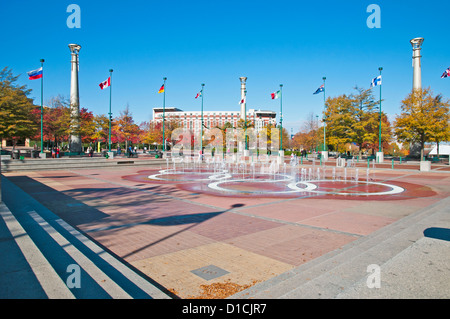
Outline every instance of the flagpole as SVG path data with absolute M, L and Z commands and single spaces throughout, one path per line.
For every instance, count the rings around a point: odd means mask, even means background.
M 111 138 L 112 114 L 111 108 L 112 94 L 112 75 L 113 69 L 111 69 L 109 70 L 110 74 L 110 93 L 109 110 L 109 152 L 111 152 Z
M 324 135 L 323 150 L 325 153 L 326 149 L 326 125 L 324 117 L 324 114 L 323 117 L 323 123 Z M 326 102 L 325 85 L 326 78 L 327 77 L 323 77 L 324 85 L 324 112 L 325 114 Z
M 201 92 L 201 96 L 202 100 L 201 105 L 201 138 L 200 136 L 201 142 L 201 151 L 200 149 L 202 156 L 203 154 L 203 127 L 204 123 L 203 112 L 203 91 L 205 84 L 202 83 L 201 86 L 202 87 Z
M 280 84 L 280 151 L 284 150 L 282 148 L 282 124 L 283 120 L 282 109 L 282 95 L 283 97 L 282 90 L 283 84 Z
M 382 82 L 380 85 L 380 97 L 379 118 L 379 152 L 383 151 L 382 150 L 381 139 L 381 116 L 382 118 L 381 107 L 382 102 L 381 99 L 381 90 Z M 383 69 L 382 67 L 379 67 L 380 75 L 381 78 L 381 73 Z
M 163 80 L 164 81 L 163 86 L 163 120 L 163 152 L 167 151 L 166 150 L 165 132 L 165 83 L 167 79 L 167 77 L 164 77 Z
M 40 110 L 41 122 L 41 152 L 39 153 L 43 153 L 43 80 L 44 76 L 43 69 L 43 64 L 45 61 L 44 59 L 40 59 L 42 69 L 41 86 L 41 106 Z

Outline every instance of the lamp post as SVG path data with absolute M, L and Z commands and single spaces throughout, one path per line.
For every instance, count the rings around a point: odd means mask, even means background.
M 326 101 L 326 91 L 325 85 L 326 77 L 321 78 L 323 79 L 324 91 L 323 90 L 324 96 L 324 106 L 323 125 L 323 132 L 324 136 L 323 145 L 323 150 L 322 154 L 321 159 L 327 160 L 328 158 L 328 153 L 326 150 L 326 124 L 325 119 Z
M 202 100 L 201 105 L 201 139 L 201 146 L 200 150 L 202 155 L 203 155 L 203 127 L 204 123 L 203 110 L 203 92 L 205 84 L 203 82 L 201 85 L 201 96 Z
M 282 95 L 283 97 L 282 90 L 283 84 L 280 84 L 280 151 L 281 153 L 283 149 L 282 146 L 282 140 L 283 136 L 282 127 L 283 118 L 282 111 Z M 283 155 L 285 154 L 280 154 Z
M 44 75 L 42 75 L 41 80 L 41 106 L 40 110 L 41 124 L 41 148 L 40 153 L 43 154 L 43 79 Z M 45 61 L 44 59 L 40 59 L 42 69 L 43 71 L 43 65 Z
M 164 89 L 163 94 L 163 152 L 167 151 L 166 150 L 165 130 L 165 85 L 167 78 L 168 77 L 164 77 L 163 80 L 164 81 L 163 86 Z
M 109 70 L 110 74 L 110 95 L 109 112 L 109 152 L 111 152 L 111 133 L 112 115 L 111 107 L 112 89 L 112 75 L 113 69 L 111 69 Z
M 381 126 L 382 122 L 382 115 L 381 106 L 382 108 L 381 91 L 382 85 L 380 85 L 380 100 L 379 105 L 380 103 L 379 110 L 379 152 L 382 152 L 381 136 L 382 130 Z M 379 67 L 380 75 L 380 77 L 383 69 L 382 67 Z

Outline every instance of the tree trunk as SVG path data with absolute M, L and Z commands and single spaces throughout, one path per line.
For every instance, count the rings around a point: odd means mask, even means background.
M 437 144 L 437 152 L 438 162 L 439 160 L 439 141 L 435 144 Z

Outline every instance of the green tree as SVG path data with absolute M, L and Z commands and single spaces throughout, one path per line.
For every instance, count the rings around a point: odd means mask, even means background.
M 421 150 L 421 160 L 423 157 L 423 151 L 425 143 L 440 141 L 448 139 L 449 101 L 444 101 L 441 95 L 434 96 L 430 88 L 413 90 L 402 102 L 401 108 L 402 112 L 396 117 L 395 128 L 395 134 L 400 142 L 419 143 Z
M 27 86 L 20 86 L 15 83 L 19 77 L 13 75 L 12 71 L 6 67 L 0 71 L 0 138 L 5 139 L 12 139 L 14 149 L 18 140 L 28 138 L 35 134 L 38 128 L 38 123 L 35 116 L 33 115 L 33 111 L 36 107 L 31 99 L 26 96 L 32 91 L 25 88 Z
M 356 122 L 352 100 L 346 95 L 344 94 L 334 98 L 329 97 L 326 101 L 326 108 L 324 112 L 324 118 L 326 125 L 326 144 L 335 146 L 336 150 L 342 150 L 345 144 L 351 142 L 355 135 L 354 128 L 353 128 Z

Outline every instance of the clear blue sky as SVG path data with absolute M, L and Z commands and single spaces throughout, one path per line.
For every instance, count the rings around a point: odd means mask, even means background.
M 109 107 L 109 89 L 101 91 L 98 84 L 108 78 L 108 69 L 113 68 L 112 112 L 116 117 L 128 102 L 136 122 L 150 120 L 153 107 L 161 107 L 163 95 L 157 92 L 166 76 L 166 107 L 176 107 L 186 110 L 200 110 L 200 101 L 193 98 L 205 82 L 204 110 L 239 110 L 240 88 L 239 76 L 247 76 L 247 108 L 266 109 L 279 112 L 279 100 L 271 100 L 269 95 L 283 85 L 283 126 L 296 133 L 309 113 L 321 114 L 323 107 L 323 94 L 312 94 L 322 83 L 322 77 L 326 75 L 326 96 L 334 96 L 352 93 L 355 86 L 369 88 L 371 79 L 379 74 L 378 67 L 383 66 L 383 110 L 392 118 L 400 112 L 400 103 L 412 89 L 412 52 L 409 40 L 416 37 L 425 37 L 422 52 L 422 84 L 450 99 L 450 78 L 440 79 L 441 74 L 450 66 L 449 16 L 450 1 L 383 0 L 305 1 L 226 0 L 190 1 L 82 1 L 78 0 L 36 1 L 0 1 L 0 26 L 2 33 L 0 56 L 0 67 L 8 66 L 17 74 L 22 74 L 19 81 L 33 90 L 31 97 L 40 105 L 40 81 L 29 81 L 25 72 L 40 67 L 39 59 L 44 58 L 44 103 L 58 94 L 68 97 L 70 89 L 70 53 L 67 44 L 80 43 L 80 104 L 96 114 L 107 114 Z M 379 4 L 381 11 L 381 29 L 371 29 L 366 25 L 368 4 Z M 67 6 L 72 3 L 81 6 L 81 29 L 67 28 Z

